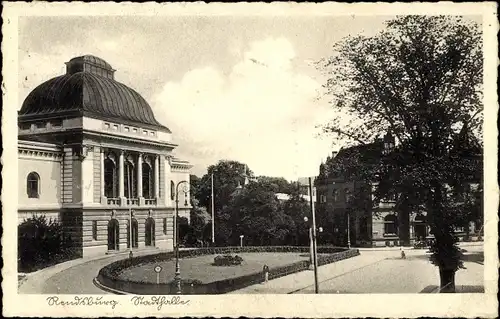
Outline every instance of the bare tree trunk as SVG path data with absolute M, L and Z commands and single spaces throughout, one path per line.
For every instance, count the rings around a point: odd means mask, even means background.
M 440 293 L 455 293 L 455 275 L 456 271 L 452 269 L 447 269 L 443 267 L 439 267 L 440 277 Z
M 438 182 L 434 182 L 432 188 L 434 191 L 431 202 L 431 217 L 435 239 L 434 247 L 436 256 L 438 260 L 438 264 L 440 276 L 440 293 L 455 293 L 455 280 L 456 264 L 460 260 L 454 260 L 446 257 L 453 254 L 454 246 L 453 231 L 449 226 L 445 217 L 442 204 L 443 198 L 442 189 Z
M 470 236 L 470 232 L 469 221 L 466 221 L 465 229 L 466 233 L 465 231 L 465 236 L 464 240 L 468 241 Z

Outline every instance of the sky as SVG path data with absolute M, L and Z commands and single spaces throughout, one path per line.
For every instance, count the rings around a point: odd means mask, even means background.
M 256 175 L 280 176 L 293 181 L 299 177 L 316 175 L 323 160 L 342 144 L 321 132 L 320 126 L 336 116 L 323 94 L 322 86 L 327 79 L 311 64 L 331 54 L 333 45 L 345 36 L 359 34 L 372 35 L 383 29 L 388 16 L 294 16 L 290 17 L 198 16 L 167 16 L 157 17 L 107 16 L 103 17 L 22 17 L 19 21 L 19 108 L 30 91 L 46 80 L 65 73 L 65 63 L 75 56 L 90 54 L 103 58 L 116 70 L 115 79 L 136 90 L 149 102 L 158 120 L 173 132 L 173 141 L 179 145 L 175 151 L 176 156 L 189 161 L 194 165 L 192 172 L 200 176 L 205 173 L 207 167 L 222 159 L 236 160 L 247 164 Z

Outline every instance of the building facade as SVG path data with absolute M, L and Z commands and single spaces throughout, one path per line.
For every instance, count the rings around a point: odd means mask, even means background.
M 173 225 L 177 190 L 179 203 L 179 215 L 189 217 L 189 194 L 184 187 L 176 187 L 180 181 L 189 181 L 190 164 L 175 157 L 173 152 L 177 145 L 172 142 L 172 131 L 157 121 L 150 106 L 137 92 L 114 79 L 114 70 L 105 60 L 89 55 L 72 58 L 66 65 L 66 73 L 41 84 L 28 95 L 18 113 L 18 167 L 19 189 L 18 218 L 19 222 L 34 215 L 42 215 L 59 221 L 70 236 L 78 252 L 84 256 L 124 251 L 128 248 L 138 249 L 151 248 L 172 249 L 174 244 Z
M 313 203 L 316 203 L 317 199 L 316 188 L 315 183 L 317 176 L 312 176 L 314 177 L 299 177 L 297 181 L 301 194 L 303 194 L 308 198 L 306 199 L 309 203 L 311 200 L 311 196 L 312 198 Z M 309 178 L 311 178 L 312 186 L 312 195 L 311 193 L 309 185 Z
M 323 223 L 323 227 L 331 230 L 332 236 L 325 241 L 339 245 L 348 245 L 348 238 L 351 245 L 365 247 L 411 245 L 432 236 L 428 223 L 425 210 L 419 208 L 418 211 L 404 212 L 396 208 L 396 196 L 376 202 L 374 194 L 377 185 L 372 181 L 366 178 L 360 178 L 359 170 L 364 170 L 365 176 L 374 172 L 381 158 L 388 150 L 394 146 L 394 137 L 389 133 L 382 138 L 372 144 L 360 145 L 343 149 L 338 152 L 334 152 L 320 168 L 320 174 L 316 180 L 317 196 L 317 218 Z M 470 222 L 467 227 L 456 228 L 459 239 L 465 237 L 467 232 L 471 233 L 477 230 L 479 222 Z M 481 177 L 476 174 L 467 184 L 468 189 L 478 188 Z M 473 160 L 478 161 L 479 157 Z

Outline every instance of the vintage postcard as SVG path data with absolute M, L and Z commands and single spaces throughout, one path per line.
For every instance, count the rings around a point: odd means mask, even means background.
M 3 2 L 2 204 L 3 316 L 84 317 L 338 317 L 497 317 L 498 249 L 497 116 L 497 20 L 495 3 L 200 3 L 37 3 Z

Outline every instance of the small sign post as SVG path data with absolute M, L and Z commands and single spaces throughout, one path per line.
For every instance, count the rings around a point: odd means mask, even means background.
M 160 282 L 160 272 L 162 271 L 162 267 L 158 265 L 158 266 L 155 267 L 154 270 L 156 272 L 157 276 L 157 284 L 161 283 Z

